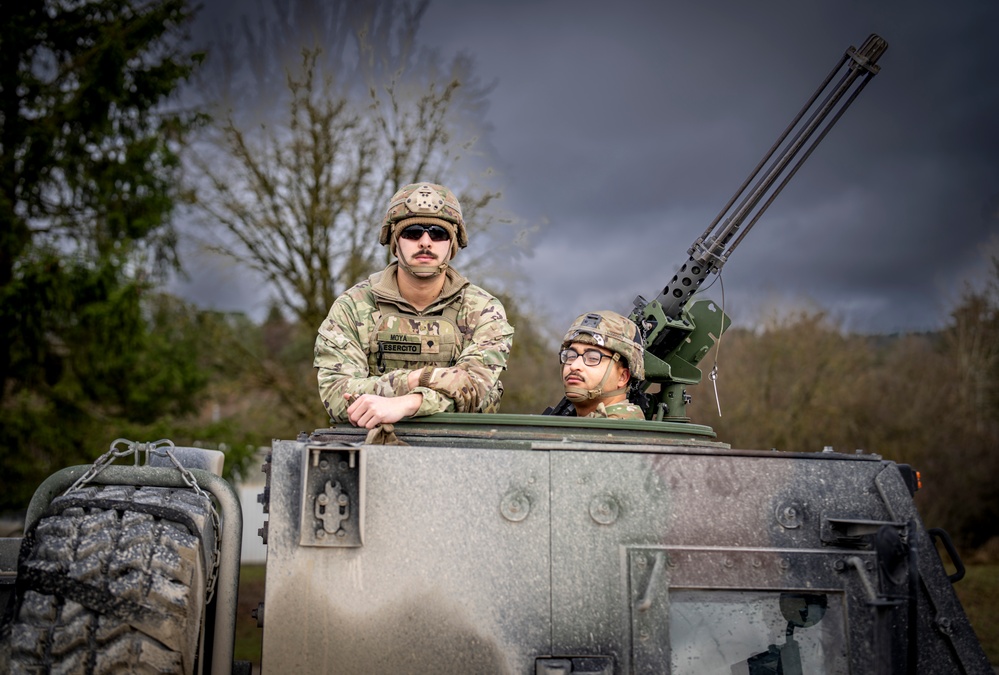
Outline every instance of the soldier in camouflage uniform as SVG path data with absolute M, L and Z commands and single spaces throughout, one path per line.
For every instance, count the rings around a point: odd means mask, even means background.
M 644 379 L 644 349 L 641 336 L 635 323 L 626 317 L 611 311 L 601 311 L 581 315 L 572 324 L 563 339 L 560 350 L 561 372 L 567 399 L 573 404 L 577 417 L 602 417 L 618 419 L 646 419 L 640 407 L 628 401 L 627 394 L 631 378 Z
M 460 205 L 451 191 L 439 185 L 423 183 L 404 186 L 393 196 L 381 227 L 380 244 L 389 245 L 397 261 L 343 293 L 334 303 L 318 331 L 314 360 L 321 399 L 331 419 L 367 428 L 409 417 L 445 412 L 497 412 L 503 391 L 499 376 L 506 366 L 514 331 L 499 300 L 467 280 L 448 264 L 458 250 L 468 244 Z

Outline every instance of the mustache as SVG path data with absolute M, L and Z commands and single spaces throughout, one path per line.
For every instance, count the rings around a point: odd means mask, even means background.
M 429 248 L 422 248 L 412 255 L 415 257 L 421 255 L 427 255 L 431 257 L 436 260 L 440 257 Z

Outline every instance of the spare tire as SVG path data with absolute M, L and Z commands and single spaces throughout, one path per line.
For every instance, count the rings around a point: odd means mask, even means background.
M 54 499 L 45 516 L 26 533 L 21 547 L 16 584 L 4 631 L 11 673 L 59 672 L 72 673 L 194 673 L 197 660 L 206 589 L 206 571 L 211 569 L 216 534 L 212 525 L 210 498 L 187 489 L 124 486 L 91 486 Z

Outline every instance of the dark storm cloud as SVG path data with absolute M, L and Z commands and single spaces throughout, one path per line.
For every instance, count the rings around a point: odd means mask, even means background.
M 476 74 L 485 82 L 496 81 L 487 118 L 493 129 L 487 140 L 503 185 L 505 208 L 528 223 L 545 223 L 522 267 L 534 300 L 561 327 L 582 311 L 596 308 L 627 309 L 636 294 L 654 297 L 686 256 L 686 248 L 705 228 L 847 48 L 876 32 L 889 42 L 882 69 L 738 249 L 724 269 L 726 308 L 738 321 L 751 322 L 766 304 L 818 303 L 856 330 L 917 330 L 940 327 L 961 285 L 983 269 L 981 250 L 995 232 L 999 186 L 999 42 L 993 35 L 999 16 L 999 3 L 881 2 L 843 1 L 746 3 L 736 0 L 694 3 L 576 0 L 512 0 L 492 2 L 432 0 L 421 29 L 421 43 L 446 55 L 465 50 L 476 58 Z M 214 5 L 210 16 L 225 17 L 224 5 Z M 719 300 L 719 284 L 708 295 Z
M 995 3 L 880 3 L 644 3 L 564 2 L 468 3 L 437 1 L 428 13 L 424 36 L 429 46 L 474 53 L 483 79 L 499 78 L 490 113 L 510 210 L 548 223 L 524 267 L 540 304 L 566 320 L 595 304 L 624 310 L 636 293 L 654 296 L 686 255 L 686 248 L 707 225 L 849 45 L 857 46 L 873 31 L 890 42 L 879 73 L 724 268 L 728 308 L 738 317 L 769 302 L 813 301 L 860 330 L 926 329 L 941 326 L 958 287 L 981 266 L 981 248 L 997 225 L 983 215 L 999 190 L 999 86 L 999 48 L 989 33 L 999 16 Z

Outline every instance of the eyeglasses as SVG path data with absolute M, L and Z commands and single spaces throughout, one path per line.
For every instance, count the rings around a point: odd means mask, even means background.
M 434 224 L 429 225 L 423 224 L 416 224 L 405 227 L 400 233 L 398 237 L 415 241 L 422 238 L 424 232 L 428 233 L 431 240 L 437 242 L 445 241 L 450 239 L 450 234 L 447 229 L 442 226 Z
M 587 350 L 581 355 L 573 349 L 565 349 L 559 352 L 560 364 L 570 364 L 575 361 L 577 357 L 582 357 L 583 363 L 587 366 L 596 366 L 600 364 L 604 358 L 614 359 L 614 355 L 605 354 L 594 349 Z

